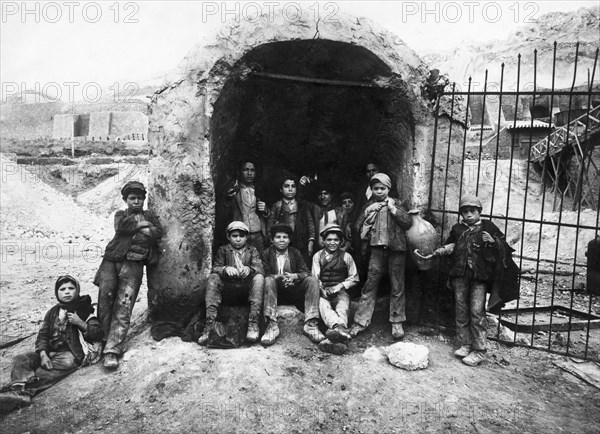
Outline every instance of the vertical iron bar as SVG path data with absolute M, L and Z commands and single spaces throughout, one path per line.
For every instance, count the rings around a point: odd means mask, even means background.
M 486 69 L 485 71 L 484 88 L 482 106 L 482 111 L 480 129 L 480 136 L 478 158 L 477 171 L 476 184 L 475 195 L 478 196 L 481 166 L 482 154 L 483 150 L 482 145 L 483 147 L 483 126 L 485 118 L 485 108 L 487 88 L 488 70 Z M 493 191 L 492 194 L 493 197 Z
M 579 49 L 579 42 L 577 42 L 575 55 L 573 79 L 569 97 L 569 101 L 567 119 L 566 128 L 567 130 L 565 146 L 561 149 L 565 150 L 568 149 L 569 141 L 569 131 L 571 119 L 571 114 L 573 94 L 576 80 Z M 559 248 L 561 227 L 563 212 L 563 208 L 564 198 L 567 191 L 566 187 L 565 192 L 561 197 L 557 230 L 557 238 L 554 261 L 553 274 L 553 296 L 555 291 L 556 281 L 556 276 L 558 252 Z M 549 333 L 551 336 L 552 328 L 552 315 L 550 315 L 550 326 Z M 569 324 L 568 337 L 570 338 L 571 315 L 569 318 Z M 569 355 L 569 341 L 567 341 L 566 355 Z
M 527 163 L 525 185 L 525 190 L 523 202 L 523 211 L 522 216 L 523 220 L 522 224 L 521 235 L 520 261 L 519 268 L 522 269 L 523 259 L 523 255 L 525 244 L 525 229 L 526 225 L 525 220 L 527 217 L 527 200 L 530 174 L 531 162 L 529 158 L 527 158 Z M 537 48 L 534 51 L 534 59 L 533 92 L 531 106 L 535 108 L 536 102 L 537 80 Z M 535 322 L 537 302 L 537 292 L 538 286 L 537 279 L 534 288 L 534 292 L 532 316 L 532 330 L 535 326 Z M 531 118 L 528 145 L 528 157 L 530 154 L 533 137 L 533 128 L 535 119 L 530 112 Z M 532 345 L 533 343 L 533 330 L 532 332 Z
M 470 96 L 472 79 L 470 76 L 468 81 L 467 102 L 467 107 L 466 118 L 467 124 L 466 122 L 467 127 L 464 132 L 463 139 L 463 147 L 461 163 L 460 181 L 459 192 L 459 204 L 462 197 L 462 193 L 464 173 L 465 160 L 466 148 L 466 144 L 467 134 L 469 126 L 470 100 Z M 461 220 L 460 219 L 460 214 L 457 215 L 457 221 Z
M 437 148 L 437 140 L 438 120 L 439 116 L 440 102 L 442 97 L 446 93 L 442 93 L 439 97 L 436 103 L 435 112 L 434 126 L 433 145 L 431 165 L 431 169 L 429 189 L 428 208 L 432 207 L 433 198 L 433 194 L 435 171 L 435 163 Z M 440 324 L 440 306 L 439 297 L 438 297 L 435 315 L 438 327 Z M 439 291 L 440 285 L 441 266 L 439 267 L 437 275 L 437 281 L 435 282 L 435 286 Z M 450 119 L 450 123 L 452 123 L 452 117 L 453 113 L 451 111 Z M 443 226 L 442 231 L 443 233 Z
M 444 190 L 442 207 L 440 208 L 445 211 L 442 213 L 441 240 L 442 245 L 444 241 L 444 231 L 446 219 L 446 197 L 448 181 L 450 152 L 452 143 L 452 132 L 453 124 L 451 118 L 450 122 L 448 135 L 446 160 L 445 169 Z M 456 84 L 454 81 L 452 88 L 451 113 L 454 113 L 455 93 Z M 438 297 L 438 304 L 437 309 L 440 313 L 440 304 L 442 298 Z M 442 274 L 441 273 L 441 262 L 439 262 L 439 270 L 438 275 Z M 468 116 L 468 109 L 467 114 Z
M 505 65 L 503 62 L 501 65 L 501 73 L 498 106 L 499 110 L 498 111 L 497 132 L 496 137 L 495 162 L 493 180 L 492 188 L 492 192 L 495 193 L 496 189 L 496 182 L 498 166 L 499 152 L 499 148 L 501 121 L 501 117 L 503 112 L 502 107 L 502 97 L 503 85 L 504 69 Z M 494 204 L 495 194 L 492 194 L 491 204 L 490 209 L 490 215 L 494 215 Z
M 577 226 L 580 226 L 581 210 L 581 202 L 583 199 L 583 175 L 586 171 L 586 165 L 585 154 L 588 154 L 587 147 L 591 145 L 587 143 L 590 117 L 590 111 L 592 107 L 592 101 L 593 81 L 600 48 L 597 48 L 596 51 L 593 69 L 590 80 L 590 73 L 588 68 L 588 88 L 587 107 L 583 145 L 585 143 L 585 151 L 582 149 L 584 157 L 582 170 L 578 182 L 581 186 L 582 191 L 579 199 L 577 219 Z M 584 351 L 584 358 L 586 358 L 588 349 L 589 339 L 589 329 L 592 303 L 591 302 L 592 299 L 591 288 L 587 288 L 589 293 L 588 314 L 588 325 L 586 335 L 586 341 Z M 573 267 L 572 284 L 572 295 L 575 288 L 575 281 L 577 256 L 575 256 Z M 579 233 L 576 229 L 575 252 L 577 252 Z M 593 147 L 589 153 L 589 160 L 592 160 Z M 590 188 L 593 192 L 591 182 L 590 181 Z M 598 208 L 600 208 L 600 201 L 598 204 Z M 586 272 L 590 272 L 589 271 L 586 267 Z
M 535 290 L 537 294 L 540 267 L 541 245 L 545 207 L 546 193 L 546 187 L 544 181 L 544 177 L 547 169 L 546 166 L 548 158 L 547 154 L 542 163 L 542 182 L 541 186 L 542 190 L 542 200 L 540 218 L 539 232 L 537 248 L 537 256 L 535 280 Z M 556 65 L 557 42 L 555 41 L 553 45 L 553 56 L 552 79 L 550 102 L 550 125 L 551 127 L 548 132 L 546 139 L 549 144 L 550 137 L 552 133 L 552 128 L 553 120 L 552 111 L 554 100 Z M 533 346 L 534 340 L 534 331 L 532 326 L 531 341 Z M 548 345 L 548 350 L 550 350 L 551 341 L 549 338 Z M 546 152 L 548 155 L 549 148 L 547 146 Z
M 501 127 L 501 121 L 503 112 L 502 105 L 502 94 L 503 88 L 504 70 L 505 64 L 502 62 L 501 67 L 500 86 L 498 100 L 498 112 L 496 140 L 495 159 L 494 172 L 493 179 L 492 192 L 493 192 L 491 201 L 490 210 L 490 216 L 494 215 L 494 203 L 496 187 L 496 182 L 498 166 L 499 154 L 499 146 Z M 500 337 L 500 327 L 501 311 L 498 315 L 498 321 L 497 325 L 496 336 Z M 507 222 L 506 218 L 504 222 Z
M 511 186 L 512 172 L 514 160 L 514 133 L 511 137 L 511 146 L 510 163 L 506 209 L 506 217 L 509 217 L 509 208 L 511 192 Z M 515 107 L 513 123 L 513 130 L 516 131 L 516 125 L 519 101 L 520 85 L 520 77 L 521 57 L 520 53 L 518 54 L 517 77 Z M 518 324 L 519 309 L 520 303 L 520 297 L 517 298 L 515 318 L 515 324 Z M 504 234 L 507 234 L 508 222 L 508 218 L 505 223 L 505 227 Z M 519 273 L 518 283 L 520 289 L 522 279 Z M 512 341 L 516 342 L 516 334 Z M 521 240 L 521 244 L 523 244 L 523 240 Z

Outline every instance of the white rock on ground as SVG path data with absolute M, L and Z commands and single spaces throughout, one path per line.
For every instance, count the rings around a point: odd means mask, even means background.
M 429 350 L 426 346 L 405 342 L 399 342 L 385 348 L 389 361 L 393 365 L 406 370 L 426 369 L 428 365 L 428 358 Z
M 375 362 L 379 362 L 386 361 L 387 359 L 387 355 L 385 349 L 384 349 L 380 347 L 370 347 L 364 351 L 362 357 L 366 360 L 374 361 Z

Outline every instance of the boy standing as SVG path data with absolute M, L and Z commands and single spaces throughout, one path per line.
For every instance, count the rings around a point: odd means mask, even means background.
M 321 295 L 319 307 L 320 314 L 328 329 L 326 333 L 327 339 L 318 344 L 323 351 L 343 354 L 347 349 L 346 343 L 351 337 L 347 330 L 348 320 L 348 311 L 350 303 L 349 290 L 359 282 L 356 266 L 350 254 L 341 250 L 340 246 L 344 239 L 343 229 L 338 224 L 330 224 L 320 233 L 325 248 L 319 251 L 313 256 L 312 267 L 312 274 L 318 278 Z
M 264 313 L 267 323 L 267 327 L 261 341 L 264 346 L 272 345 L 280 334 L 277 322 L 277 312 L 278 296 L 285 301 L 296 305 L 299 309 L 304 311 L 305 321 L 303 331 L 313 342 L 318 343 L 325 339 L 318 327 L 319 313 L 319 286 L 317 278 L 311 275 L 299 250 L 290 246 L 290 240 L 293 233 L 292 228 L 288 225 L 279 224 L 271 226 L 270 230 L 272 241 L 272 245 L 264 251 L 265 281 Z
M 261 254 L 264 249 L 266 234 L 266 225 L 265 220 L 269 215 L 269 210 L 265 203 L 258 198 L 256 193 L 255 180 L 257 171 L 255 163 L 251 161 L 243 160 L 238 169 L 238 176 L 234 183 L 227 186 L 225 196 L 221 204 L 226 224 L 235 221 L 242 221 L 249 229 L 247 244 L 256 247 Z
M 257 248 L 248 244 L 249 229 L 244 222 L 234 221 L 228 225 L 226 231 L 229 244 L 219 247 L 213 265 L 212 272 L 209 276 L 205 297 L 206 307 L 206 324 L 202 335 L 198 340 L 199 345 L 206 345 L 209 339 L 209 335 L 217 316 L 219 306 L 225 301 L 229 304 L 242 304 L 246 299 L 250 304 L 249 320 L 246 340 L 251 343 L 257 342 L 259 335 L 259 327 L 258 323 L 262 308 L 263 300 L 264 274 L 263 266 Z
M 271 207 L 270 214 L 268 221 L 269 234 L 273 225 L 282 224 L 288 225 L 292 231 L 290 238 L 291 246 L 299 250 L 303 257 L 305 265 L 311 260 L 314 251 L 315 233 L 315 225 L 313 213 L 311 208 L 315 205 L 309 203 L 302 199 L 297 199 L 297 185 L 295 180 L 291 177 L 286 177 L 281 184 L 280 191 L 282 195 L 282 199 L 278 201 Z
M 107 245 L 103 259 L 93 282 L 99 287 L 98 302 L 98 312 L 100 321 L 105 332 L 106 341 L 103 352 L 104 356 L 104 366 L 109 369 L 116 369 L 119 363 L 117 358 L 124 352 L 123 344 L 130 325 L 131 314 L 142 282 L 144 265 L 151 266 L 158 264 L 159 251 L 158 243 L 162 235 L 162 228 L 157 216 L 150 210 L 143 211 L 143 206 L 146 196 L 146 190 L 143 184 L 137 181 L 128 181 L 121 190 L 122 197 L 127 205 L 127 209 L 117 211 L 114 219 L 115 235 Z
M 335 224 L 342 225 L 344 213 L 343 209 L 340 207 L 336 207 L 333 203 L 333 194 L 331 189 L 329 186 L 323 185 L 318 189 L 318 204 L 315 208 L 315 233 L 321 233 L 324 228 L 330 224 Z M 318 241 L 318 246 L 321 250 L 324 246 L 322 237 Z
M 55 284 L 55 293 L 58 303 L 47 312 L 36 339 L 35 351 L 16 356 L 14 360 L 8 392 L 0 394 L 0 402 L 2 406 L 2 413 L 9 412 L 14 408 L 30 404 L 31 396 L 48 388 L 77 369 L 82 364 L 95 363 L 93 356 L 88 350 L 87 343 L 92 344 L 103 339 L 103 333 L 99 320 L 93 315 L 94 311 L 89 295 L 80 296 L 80 284 L 73 276 L 65 275 L 59 277 Z
M 485 359 L 487 322 L 485 305 L 488 282 L 493 279 L 497 262 L 500 261 L 499 248 L 504 239 L 502 232 L 489 220 L 481 220 L 482 202 L 475 196 L 468 195 L 462 198 L 459 205 L 459 212 L 462 218 L 461 222 L 454 225 L 444 246 L 436 250 L 426 258 L 443 255 L 450 255 L 450 269 L 449 274 L 450 284 L 455 293 L 456 311 L 456 325 L 458 338 L 461 346 L 454 354 L 461 359 L 465 365 L 476 366 Z
M 390 311 L 389 319 L 392 324 L 392 337 L 397 340 L 403 339 L 404 332 L 402 323 L 406 320 L 405 311 L 405 253 L 407 245 L 404 231 L 410 228 L 412 220 L 401 202 L 388 196 L 391 186 L 391 179 L 385 173 L 376 173 L 371 179 L 370 183 L 372 195 L 361 219 L 361 231 L 368 240 L 371 250 L 368 268 L 368 276 L 362 292 L 358 307 L 354 317 L 354 323 L 350 331 L 351 336 L 355 336 L 366 329 L 370 324 L 381 279 L 387 267 L 391 282 Z

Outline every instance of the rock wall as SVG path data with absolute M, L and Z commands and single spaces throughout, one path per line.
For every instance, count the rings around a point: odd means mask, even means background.
M 235 119 L 241 117 L 234 104 L 229 105 L 228 112 L 219 112 L 227 126 L 220 135 L 215 133 L 221 124 L 213 116 L 229 80 L 243 81 L 248 68 L 269 64 L 267 58 L 257 60 L 258 66 L 239 62 L 254 50 L 266 44 L 289 41 L 311 41 L 317 46 L 324 41 L 335 41 L 347 44 L 357 53 L 362 50 L 364 56 L 371 56 L 387 68 L 387 77 L 371 78 L 372 83 L 387 89 L 386 80 L 396 87 L 398 98 L 392 97 L 384 100 L 393 108 L 395 98 L 402 102 L 402 109 L 392 108 L 390 114 L 397 122 L 386 143 L 377 144 L 390 155 L 385 165 L 398 187 L 401 195 L 415 206 L 427 206 L 434 123 L 428 103 L 421 95 L 429 73 L 428 69 L 415 53 L 394 35 L 377 27 L 366 19 L 340 15 L 333 21 L 315 23 L 301 19 L 291 22 L 276 18 L 271 21 L 265 16 L 259 23 L 237 22 L 226 25 L 210 40 L 196 46 L 172 74 L 167 82 L 153 97 L 149 115 L 149 142 L 151 150 L 150 173 L 150 205 L 159 213 L 165 232 L 162 244 L 163 254 L 158 269 L 151 271 L 156 278 L 155 287 L 149 289 L 149 304 L 155 318 L 181 320 L 203 300 L 203 286 L 210 270 L 215 221 L 215 181 L 221 178 L 229 154 L 236 153 L 234 129 L 241 128 Z M 439 207 L 440 196 L 436 195 L 435 200 Z M 224 139 L 229 133 L 234 139 Z M 387 129 L 385 120 L 380 126 Z M 297 67 L 302 70 L 302 60 Z

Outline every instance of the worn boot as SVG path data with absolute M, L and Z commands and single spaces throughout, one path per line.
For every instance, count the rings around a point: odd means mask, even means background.
M 104 355 L 104 359 L 103 366 L 108 369 L 113 370 L 118 368 L 119 364 L 117 357 L 117 355 L 113 353 L 108 353 Z
M 351 338 L 351 336 L 348 332 L 343 326 L 339 325 L 335 325 L 332 329 L 327 329 L 326 334 L 327 338 L 332 342 L 337 342 L 344 343 L 348 342 Z
M 261 339 L 261 344 L 264 346 L 269 346 L 273 344 L 276 340 L 280 333 L 278 325 L 277 320 L 269 319 L 267 325 L 266 329 Z
M 485 352 L 483 351 L 478 351 L 474 350 L 476 351 L 472 351 L 469 355 L 462 359 L 462 362 L 467 365 L 473 367 L 479 365 L 484 359 L 485 361 Z
M 318 325 L 318 320 L 312 319 L 305 323 L 303 330 L 304 334 L 310 338 L 314 343 L 319 343 L 325 339 L 325 337 L 320 331 Z
M 392 323 L 392 336 L 394 340 L 400 340 L 404 339 L 405 334 L 403 329 L 403 325 L 400 321 L 396 323 Z
M 464 345 L 462 346 L 454 352 L 454 355 L 457 357 L 462 358 L 466 357 L 470 354 L 471 350 L 471 349 L 470 345 Z
M 345 353 L 348 348 L 346 344 L 339 342 L 333 342 L 329 339 L 325 339 L 318 344 L 320 350 L 325 352 L 337 355 L 341 355 Z
M 259 327 L 257 321 L 253 320 L 249 321 L 246 337 L 246 340 L 251 343 L 254 343 L 258 341 L 259 337 L 259 332 L 260 334 Z
M 198 340 L 196 341 L 199 345 L 203 346 L 207 345 L 209 338 L 209 336 L 210 332 L 214 325 L 214 321 L 211 321 L 207 320 L 202 334 Z
M 355 337 L 360 333 L 367 329 L 367 327 L 365 326 L 363 326 L 357 323 L 354 323 L 349 332 L 349 335 L 350 333 L 351 337 Z
M 0 415 L 5 415 L 13 411 L 31 404 L 31 397 L 29 394 L 19 391 L 8 391 L 0 394 Z

